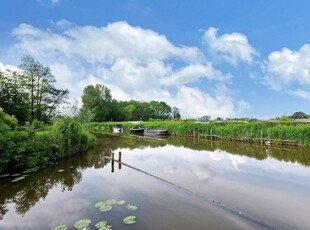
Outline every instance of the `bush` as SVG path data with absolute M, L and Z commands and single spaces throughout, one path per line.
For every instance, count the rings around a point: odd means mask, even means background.
M 17 128 L 17 120 L 14 118 L 4 113 L 0 109 L 0 174 L 4 172 L 13 172 L 20 171 L 24 169 L 44 165 L 51 161 L 85 151 L 94 144 L 94 137 L 85 130 L 80 123 L 70 118 L 65 118 L 57 122 L 52 126 L 47 126 L 43 127 L 38 123 L 40 129 L 44 129 L 46 130 L 34 132 L 33 129 L 24 129 Z

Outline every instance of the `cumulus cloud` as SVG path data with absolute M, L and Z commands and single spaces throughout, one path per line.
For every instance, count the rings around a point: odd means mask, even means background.
M 223 59 L 228 62 L 232 65 L 236 67 L 239 61 L 245 62 L 251 64 L 255 55 L 257 54 L 256 50 L 250 45 L 246 36 L 240 33 L 236 33 L 224 34 L 220 36 L 217 35 L 218 29 L 211 27 L 205 32 L 203 37 L 203 41 L 209 48 L 210 53 L 217 56 L 221 59 Z
M 298 51 L 292 50 L 285 48 L 280 51 L 275 51 L 269 54 L 268 59 L 264 65 L 265 75 L 265 81 L 272 89 L 277 90 L 286 90 L 294 84 L 301 86 L 310 86 L 310 45 L 305 43 Z M 305 97 L 305 93 L 299 89 L 294 93 L 290 93 L 298 96 Z
M 162 100 L 173 106 L 179 107 L 182 117 L 197 117 L 206 115 L 226 117 L 235 115 L 235 112 L 240 110 L 240 105 L 244 106 L 243 102 L 234 100 L 227 90 L 216 90 L 206 87 L 195 87 L 194 85 L 210 82 L 220 89 L 225 87 L 231 76 L 214 68 L 211 62 L 207 61 L 201 50 L 197 47 L 177 46 L 172 43 L 163 35 L 151 30 L 132 26 L 125 22 L 115 22 L 103 27 L 73 25 L 65 19 L 54 23 L 61 31 L 56 32 L 50 29 L 42 30 L 27 24 L 21 24 L 13 30 L 12 34 L 17 40 L 13 47 L 11 52 L 23 54 L 27 53 L 50 66 L 60 86 L 66 86 L 71 92 L 71 96 L 78 98 L 86 85 L 98 83 L 106 85 L 111 89 L 113 98 L 120 100 Z M 202 92 L 201 88 L 207 89 Z
M 20 70 L 17 66 L 9 65 L 7 65 L 3 63 L 0 61 L 0 72 L 6 73 L 7 72 L 19 72 Z
M 289 94 L 306 100 L 310 100 L 310 92 L 302 89 L 301 88 L 297 88 L 299 89 L 289 90 L 286 92 L 289 93 Z

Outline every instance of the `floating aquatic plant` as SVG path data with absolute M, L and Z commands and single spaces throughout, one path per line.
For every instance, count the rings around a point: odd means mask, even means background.
M 132 210 L 136 210 L 139 208 L 137 206 L 128 204 L 126 207 L 127 209 Z
M 10 176 L 10 174 L 2 174 L 4 175 L 0 175 L 0 178 L 2 178 Z
M 118 203 L 117 202 L 115 199 L 110 199 L 105 202 L 105 203 L 109 205 L 113 205 Z
M 118 206 L 119 205 L 122 205 L 126 203 L 126 201 L 124 200 L 121 200 L 117 201 Z
M 59 225 L 54 228 L 52 229 L 55 230 L 67 230 L 68 229 L 67 225 Z
M 18 173 L 10 175 L 13 177 L 17 177 L 21 175 L 20 173 Z
M 95 205 L 95 207 L 99 209 L 101 212 L 105 212 L 110 210 L 112 209 L 112 205 L 108 204 L 104 201 L 99 201 L 101 202 L 97 202 Z
M 76 167 L 75 166 L 71 166 L 68 168 L 72 169 Z
M 60 170 L 57 171 L 59 172 L 64 172 L 65 170 L 64 169 L 60 169 Z
M 18 177 L 11 181 L 12 182 L 17 182 L 24 179 L 25 177 L 26 176 L 22 176 Z
M 136 219 L 135 221 L 136 216 L 127 216 L 127 217 L 123 219 L 123 222 L 126 224 L 132 224 L 136 223 Z
M 87 219 L 83 219 L 78 221 L 74 224 L 75 225 L 73 226 L 79 230 L 81 230 L 86 229 L 90 224 L 91 222 L 92 221 Z
M 112 226 L 111 225 L 107 225 L 107 221 L 102 221 L 98 222 L 95 226 L 98 230 L 112 230 Z
M 26 170 L 26 171 L 23 172 L 24 174 L 27 173 L 25 174 L 30 173 L 36 172 L 39 168 L 40 167 L 34 167 L 36 168 L 31 168 Z

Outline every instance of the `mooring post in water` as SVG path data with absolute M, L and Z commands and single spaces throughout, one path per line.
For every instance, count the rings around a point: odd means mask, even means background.
M 211 139 L 212 140 L 213 140 L 212 129 L 210 129 Z
M 122 153 L 123 152 L 119 151 L 118 164 L 119 171 L 121 168 L 122 163 L 121 165 L 121 163 Z
M 114 173 L 114 153 L 112 153 L 111 167 L 111 172 Z

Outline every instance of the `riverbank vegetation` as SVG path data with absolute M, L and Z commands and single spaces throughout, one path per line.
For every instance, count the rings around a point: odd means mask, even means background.
M 189 136 L 212 139 L 220 139 L 252 142 L 271 141 L 276 144 L 299 145 L 310 145 L 310 124 L 297 122 L 284 122 L 280 121 L 260 122 L 257 121 L 253 122 L 234 122 L 230 121 L 224 122 L 210 122 L 204 123 L 192 121 L 181 121 L 172 120 L 168 121 L 143 122 L 139 123 L 147 128 L 158 128 L 167 129 L 170 135 L 181 136 Z M 88 124 L 91 128 L 109 132 L 116 123 L 114 122 L 106 122 L 100 123 L 94 122 Z M 134 126 L 134 124 L 127 122 L 123 122 L 125 130 L 129 131 L 129 128 Z
M 76 119 L 65 117 L 56 117 L 57 107 L 63 103 L 68 94 L 68 90 L 64 89 L 57 89 L 54 85 L 55 79 L 49 68 L 42 65 L 29 56 L 25 56 L 22 60 L 20 71 L 13 72 L 9 71 L 4 72 L 0 72 L 0 174 L 6 172 L 17 172 L 26 169 L 45 165 L 58 159 L 78 153 L 83 152 L 94 144 L 94 137 L 88 133 L 80 123 Z

